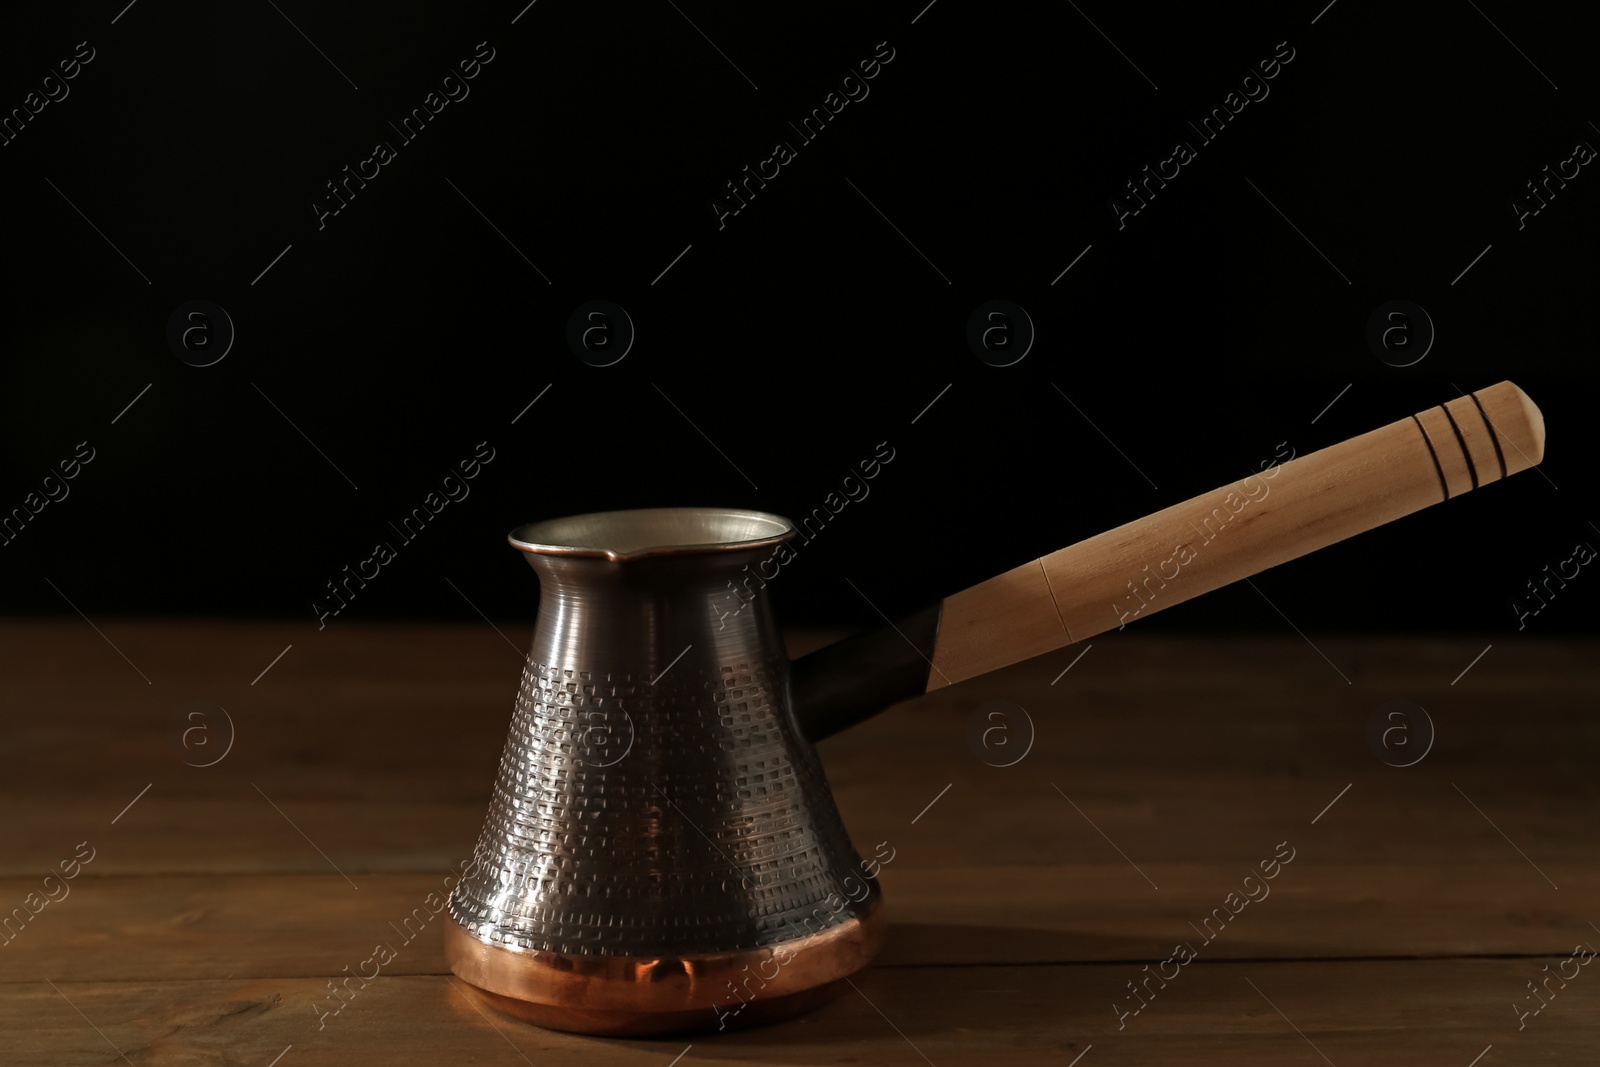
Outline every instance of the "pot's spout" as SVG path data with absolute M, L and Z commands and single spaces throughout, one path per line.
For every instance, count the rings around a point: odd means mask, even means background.
M 804 735 L 813 742 L 826 738 L 899 702 L 916 697 L 927 691 L 942 605 L 935 605 L 876 629 L 857 634 L 795 660 L 791 666 L 792 708 Z

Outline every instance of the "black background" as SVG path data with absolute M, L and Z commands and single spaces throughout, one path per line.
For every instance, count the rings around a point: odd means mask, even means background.
M 1244 475 L 1286 442 L 1302 454 L 1506 378 L 1528 390 L 1550 425 L 1544 466 L 1268 573 L 1256 583 L 1301 630 L 1520 632 L 1509 600 L 1581 540 L 1600 546 L 1591 486 L 1597 177 L 1585 169 L 1521 230 L 1510 205 L 1525 182 L 1599 138 L 1590 22 L 1530 5 L 1311 3 L 1219 7 L 907 5 L 537 4 L 227 5 L 119 0 L 6 14 L 0 109 L 19 107 L 40 76 L 87 40 L 96 56 L 0 155 L 3 202 L 0 511 L 10 511 L 82 440 L 96 459 L 0 553 L 6 614 L 197 615 L 301 617 L 315 630 L 312 602 L 484 440 L 496 459 L 334 619 L 532 617 L 536 581 L 503 535 L 534 519 L 611 508 L 705 503 L 805 514 L 884 440 L 896 457 L 772 585 L 786 622 L 859 625 L 888 613 L 912 608 L 1069 543 Z M 1121 230 L 1108 202 L 1282 42 L 1295 56 L 1214 142 Z M 1243 584 L 1140 622 L 1145 630 L 1286 630 L 1285 618 Z M 578 360 L 564 339 L 572 309 L 597 297 L 627 308 L 638 336 L 625 360 L 601 369 Z M 1027 308 L 1039 336 L 1020 364 L 993 368 L 966 347 L 968 314 L 997 297 Z M 168 315 L 193 298 L 226 307 L 238 337 L 221 363 L 196 369 L 167 348 Z M 1372 309 L 1396 298 L 1426 307 L 1438 338 L 1420 364 L 1391 367 L 1364 340 Z M 410 145 L 389 129 L 484 40 L 495 57 Z M 882 42 L 895 56 L 811 145 L 788 131 Z M 799 156 L 720 229 L 710 201 L 784 139 Z M 311 204 L 382 139 L 399 155 L 320 231 Z M 1593 578 L 1582 572 L 1520 635 L 1592 631 Z

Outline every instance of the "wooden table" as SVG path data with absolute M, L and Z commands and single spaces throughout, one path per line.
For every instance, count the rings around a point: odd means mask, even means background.
M 527 628 L 447 627 L 136 622 L 71 620 L 0 624 L 0 683 L 6 718 L 0 821 L 0 909 L 21 908 L 75 852 L 93 857 L 0 946 L 0 1062 L 26 1064 L 540 1064 L 818 1064 L 1434 1064 L 1595 1063 L 1600 1042 L 1600 971 L 1565 962 L 1579 943 L 1600 944 L 1600 871 L 1595 864 L 1600 665 L 1595 644 L 1504 639 L 1174 639 L 1119 633 L 1024 665 L 903 706 L 820 746 L 842 812 L 862 853 L 888 841 L 895 857 L 881 872 L 893 928 L 886 952 L 842 998 L 806 1017 L 765 1029 L 671 1040 L 600 1040 L 548 1032 L 483 1012 L 445 972 L 437 921 L 319 1030 L 325 983 L 361 962 L 473 847 L 508 722 Z M 1393 698 L 1423 705 L 1438 729 L 1431 751 L 1413 767 L 1386 766 L 1368 744 L 1368 719 Z M 1015 712 L 987 749 L 969 743 L 969 722 L 987 701 L 1013 701 L 1037 728 L 1028 751 L 1025 727 Z M 236 733 L 219 763 L 228 729 L 214 711 L 182 748 L 174 719 L 191 700 L 224 707 Z M 1294 850 L 1262 899 L 1226 910 L 1260 862 Z M 1578 977 L 1548 982 L 1549 1005 L 1520 1022 L 1512 1004 L 1534 1005 L 1526 983 L 1564 969 Z M 1149 965 L 1173 976 L 1138 1013 L 1128 987 Z M 1232 917 L 1208 942 L 1198 928 L 1219 907 Z M 1181 941 L 1195 949 L 1193 962 L 1161 966 Z M 797 654 L 817 637 L 794 635 Z

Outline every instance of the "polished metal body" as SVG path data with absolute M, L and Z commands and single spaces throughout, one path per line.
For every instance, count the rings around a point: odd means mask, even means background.
M 815 753 L 792 713 L 788 659 L 756 567 L 795 532 L 788 520 L 761 512 L 678 508 L 604 513 L 523 526 L 510 537 L 539 575 L 540 599 L 534 638 L 474 862 L 450 895 L 447 951 L 453 969 L 499 1006 L 545 1025 L 594 1033 L 643 1033 L 724 1025 L 804 1009 L 825 988 L 865 965 L 882 943 L 880 890 L 848 839 Z

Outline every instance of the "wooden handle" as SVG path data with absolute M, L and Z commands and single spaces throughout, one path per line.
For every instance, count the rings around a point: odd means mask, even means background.
M 928 690 L 974 677 L 1099 634 L 1532 466 L 1542 459 L 1545 433 L 1539 409 L 1515 384 L 1504 382 L 1247 477 L 1032 561 L 945 599 L 931 656 Z

